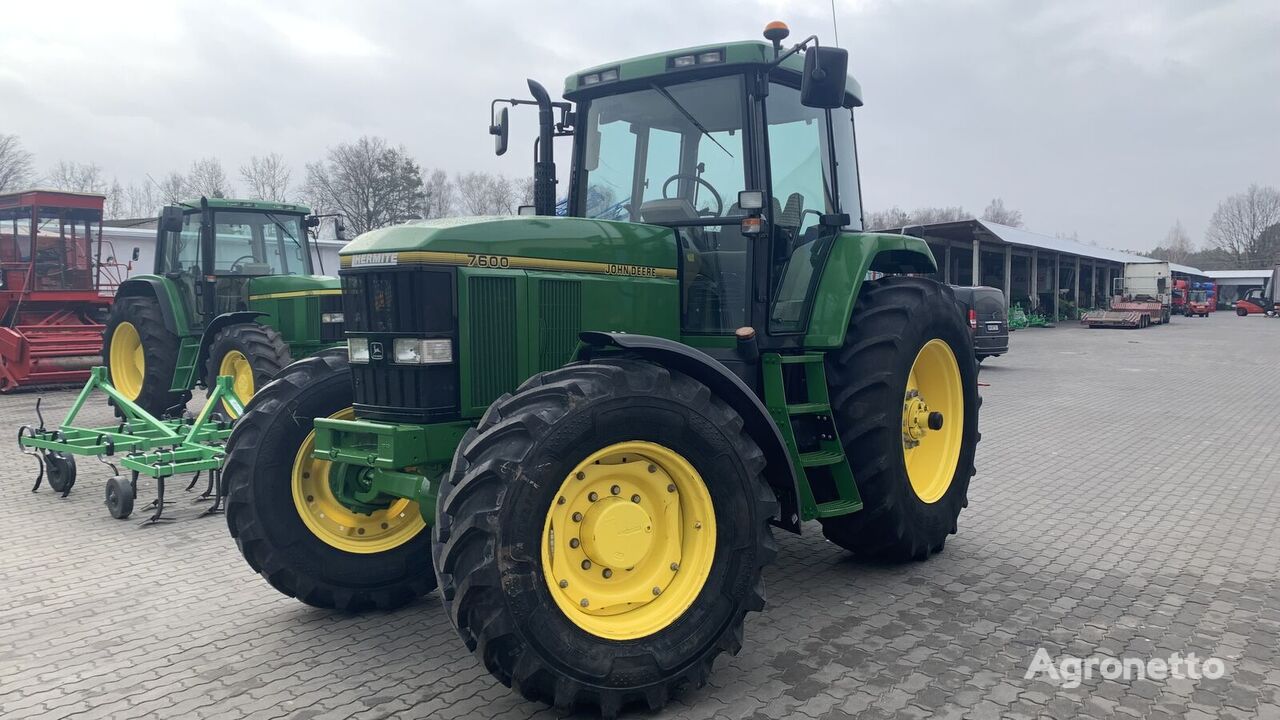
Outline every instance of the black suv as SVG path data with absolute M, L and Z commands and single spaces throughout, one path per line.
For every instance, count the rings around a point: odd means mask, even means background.
M 969 326 L 973 334 L 976 360 L 980 363 L 987 358 L 1001 355 L 1009 351 L 1009 332 L 1006 314 L 1006 305 L 1003 293 L 1000 289 L 987 286 L 952 286 L 957 299 L 961 304 Z

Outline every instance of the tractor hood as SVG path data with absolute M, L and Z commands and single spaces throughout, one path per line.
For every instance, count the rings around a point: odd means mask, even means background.
M 340 282 L 338 278 L 327 276 L 293 275 L 270 276 L 256 277 L 251 280 L 249 286 L 249 294 L 252 299 L 262 299 L 266 296 L 279 296 L 283 294 L 295 295 L 332 294 L 340 292 Z
M 342 268 L 407 264 L 426 264 L 523 269 L 547 269 L 635 275 L 674 276 L 677 259 L 674 233 L 668 228 L 644 224 L 581 218 L 533 216 L 495 216 L 422 220 L 371 231 L 357 237 L 340 251 Z

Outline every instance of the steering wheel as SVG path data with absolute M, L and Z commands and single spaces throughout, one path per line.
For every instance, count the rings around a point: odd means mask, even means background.
M 723 214 L 724 204 L 720 195 L 712 185 L 700 177 L 696 175 L 677 173 L 669 177 L 662 185 L 662 197 L 665 199 L 671 199 L 667 193 L 670 185 L 674 180 L 683 179 L 689 180 L 707 189 L 716 201 L 716 208 L 711 217 L 718 217 Z
M 240 262 L 245 260 L 252 261 L 256 258 L 250 253 L 249 255 L 244 255 L 237 258 L 232 262 L 229 268 L 230 272 L 237 273 L 241 271 Z

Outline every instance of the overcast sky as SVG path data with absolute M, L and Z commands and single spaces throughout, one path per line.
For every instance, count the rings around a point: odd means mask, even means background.
M 528 138 L 537 130 L 532 111 L 514 113 L 512 152 L 496 159 L 487 130 L 489 99 L 525 94 L 524 77 L 539 78 L 558 96 L 565 75 L 609 60 L 703 43 L 757 38 L 767 20 L 786 20 L 797 39 L 813 33 L 833 40 L 828 1 L 713 0 L 578 2 L 369 1 L 67 2 L 7 2 L 0 28 L 0 133 L 18 133 L 42 172 L 59 159 L 95 162 L 126 184 L 187 167 L 199 156 L 218 156 L 231 176 L 249 155 L 280 152 L 295 166 L 294 179 L 331 144 L 371 133 L 407 147 L 426 168 L 496 170 L 515 176 L 531 175 Z M 858 122 L 865 207 L 959 205 L 977 213 L 996 194 L 1024 214 L 1027 228 L 1049 234 L 1078 232 L 1080 239 L 1111 247 L 1149 249 L 1180 219 L 1198 244 L 1217 202 L 1254 182 L 1280 186 L 1280 0 L 1124 2 L 1101 0 L 1039 3 L 1025 0 L 837 1 L 838 31 L 866 97 Z

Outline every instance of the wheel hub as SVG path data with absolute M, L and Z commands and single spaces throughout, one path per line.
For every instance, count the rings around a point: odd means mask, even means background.
M 614 444 L 589 456 L 567 476 L 549 510 L 544 532 L 543 567 L 549 589 L 560 608 L 573 623 L 597 636 L 613 639 L 630 639 L 650 634 L 673 622 L 693 602 L 706 579 L 714 553 L 715 536 L 714 511 L 702 480 L 684 458 L 664 447 L 643 441 Z
M 959 367 L 951 347 L 939 339 L 932 339 L 921 348 L 910 370 L 904 395 L 901 428 L 904 457 L 909 480 L 917 496 L 926 503 L 936 502 L 945 495 L 954 476 L 962 442 L 964 399 Z

